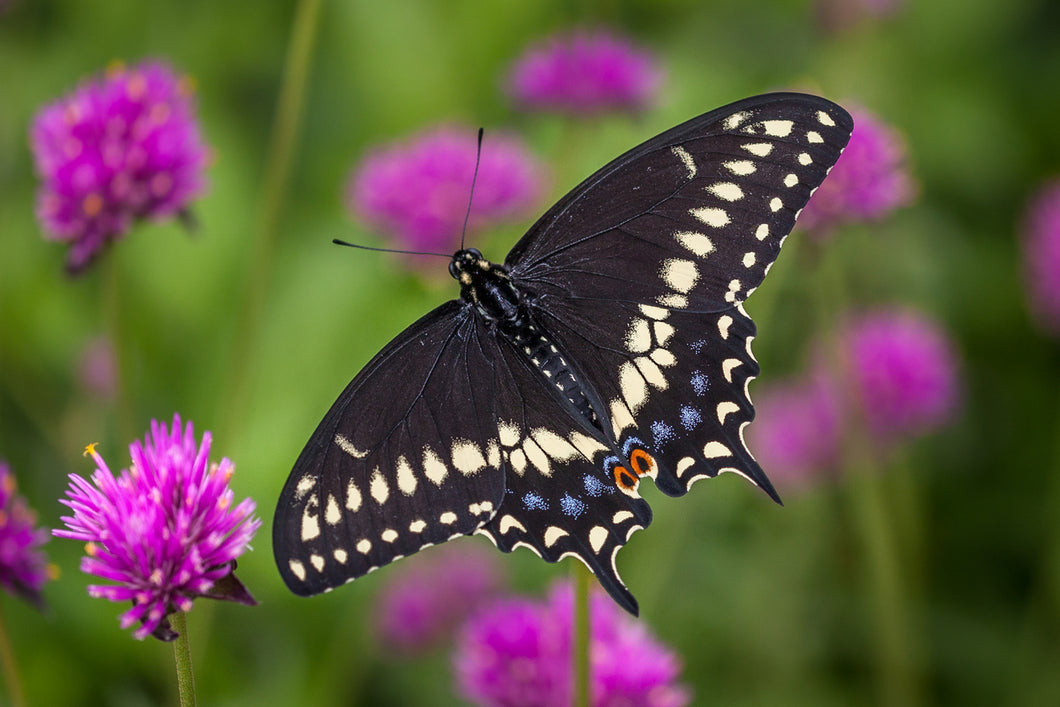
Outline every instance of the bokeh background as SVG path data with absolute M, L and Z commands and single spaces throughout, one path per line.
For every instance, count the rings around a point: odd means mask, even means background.
M 621 573 L 641 602 L 643 622 L 680 656 L 695 705 L 1060 704 L 1060 361 L 1057 344 L 1030 316 L 1020 237 L 1027 202 L 1043 182 L 1060 174 L 1060 6 L 1050 0 L 893 2 L 883 14 L 862 13 L 854 0 L 535 2 L 322 2 L 310 29 L 309 72 L 286 185 L 272 192 L 263 182 L 296 17 L 307 17 L 318 3 L 103 2 L 12 0 L 0 5 L 0 458 L 6 458 L 44 526 L 58 526 L 67 473 L 93 471 L 80 451 L 92 441 L 115 468 L 127 465 L 126 444 L 175 411 L 214 433 L 214 453 L 234 459 L 236 496 L 252 496 L 265 523 L 238 574 L 261 603 L 256 609 L 199 601 L 188 619 L 201 703 L 256 706 L 302 704 L 457 705 L 446 644 L 412 657 L 383 648 L 372 625 L 388 569 L 311 601 L 289 595 L 274 568 L 270 546 L 271 512 L 291 465 L 330 402 L 373 353 L 419 315 L 456 293 L 442 265 L 430 276 L 398 257 L 336 249 L 332 237 L 385 246 L 385 239 L 349 216 L 343 192 L 352 167 L 373 146 L 446 122 L 520 134 L 549 169 L 549 202 L 612 156 L 674 124 L 734 99 L 794 87 L 867 107 L 904 137 L 917 199 L 880 222 L 843 228 L 822 244 L 797 233 L 747 310 L 759 320 L 756 350 L 764 371 L 751 393 L 806 367 L 813 341 L 828 336 L 830 316 L 878 304 L 909 306 L 943 323 L 960 355 L 961 403 L 951 423 L 885 454 L 866 453 L 809 483 L 782 485 L 783 509 L 734 475 L 699 485 L 682 500 L 647 491 L 656 519 L 620 556 Z M 78 279 L 64 276 L 64 246 L 45 241 L 33 211 L 37 183 L 26 133 L 36 111 L 116 60 L 134 61 L 161 57 L 195 79 L 202 132 L 214 153 L 207 195 L 193 205 L 199 227 L 189 235 L 179 223 L 141 224 Z M 176 703 L 171 648 L 154 640 L 137 642 L 117 626 L 120 607 L 86 596 L 78 543 L 53 539 L 46 549 L 62 576 L 45 587 L 45 612 L 5 594 L 0 604 L 31 705 L 132 705 Z M 641 114 L 577 120 L 522 113 L 506 97 L 503 77 L 528 44 L 561 29 L 608 26 L 652 52 L 667 75 L 655 106 Z M 521 551 L 498 558 L 512 591 L 534 597 L 571 571 Z M 78 375 L 85 349 L 100 336 L 112 341 L 121 370 L 118 394 L 100 397 Z M 498 261 L 531 221 L 474 234 L 475 245 Z

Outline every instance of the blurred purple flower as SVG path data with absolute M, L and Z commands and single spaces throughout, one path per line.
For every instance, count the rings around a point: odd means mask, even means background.
M 570 704 L 572 693 L 572 656 L 573 592 L 568 583 L 553 590 L 545 602 L 512 599 L 494 605 L 476 614 L 464 627 L 453 657 L 459 694 L 474 703 L 486 707 L 548 707 Z M 593 707 L 682 707 L 691 701 L 689 690 L 676 683 L 681 665 L 675 654 L 657 642 L 642 624 L 622 613 L 612 601 L 596 591 L 591 597 L 590 676 Z
M 915 193 L 914 184 L 906 162 L 904 145 L 899 135 L 875 116 L 864 109 L 853 108 L 851 112 L 855 125 L 850 142 L 828 176 L 816 191 L 799 217 L 799 225 L 817 236 L 827 236 L 835 227 L 843 223 L 879 220 L 895 209 L 911 202 Z
M 606 111 L 640 112 L 654 101 L 663 76 L 651 54 L 635 47 L 629 39 L 600 30 L 558 34 L 528 49 L 515 63 L 508 77 L 508 91 L 518 105 L 525 109 L 583 116 Z
M 1060 335 L 1060 180 L 1054 180 L 1041 188 L 1031 201 L 1026 213 L 1023 237 L 1023 254 L 1026 289 L 1030 308 L 1040 327 L 1054 335 Z
M 348 188 L 349 203 L 353 211 L 372 226 L 396 238 L 403 249 L 449 253 L 458 247 L 469 200 L 476 161 L 477 143 L 475 130 L 455 127 L 443 127 L 414 136 L 403 144 L 391 144 L 369 154 L 352 174 Z M 542 168 L 515 136 L 495 134 L 483 140 L 468 229 L 481 228 L 490 223 L 518 218 L 537 202 L 542 193 Z
M 382 595 L 377 613 L 377 630 L 383 642 L 390 647 L 409 654 L 427 649 L 447 639 L 468 614 L 496 593 L 503 584 L 494 553 L 483 548 L 465 544 L 446 546 L 411 559 L 391 575 Z
M 778 485 L 796 485 L 808 482 L 832 469 L 839 458 L 841 440 L 842 402 L 836 383 L 821 366 L 806 376 L 770 385 L 755 396 L 756 419 L 749 429 L 751 447 L 761 465 Z
M 78 368 L 78 379 L 83 389 L 92 396 L 103 399 L 111 399 L 115 395 L 117 380 L 117 364 L 113 347 L 109 339 L 104 336 L 100 336 L 90 341 L 83 349 L 81 353 Z
M 0 460 L 0 586 L 9 592 L 25 599 L 38 606 L 42 604 L 41 592 L 45 581 L 54 578 L 55 569 L 49 566 L 41 547 L 48 539 L 46 529 L 36 527 L 36 515 L 17 492 L 16 480 L 5 461 Z
M 890 442 L 937 428 L 948 422 L 956 411 L 960 395 L 958 361 L 952 342 L 941 326 L 920 313 L 898 310 L 879 310 L 865 314 L 850 322 L 841 333 L 839 341 L 844 364 L 850 376 L 855 397 L 870 431 L 881 441 Z
M 35 118 L 30 133 L 31 146 L 42 183 L 38 196 L 37 214 L 48 238 L 71 243 L 66 269 L 75 273 L 85 268 L 107 242 L 122 237 L 138 218 L 160 219 L 185 212 L 191 200 L 200 195 L 205 187 L 203 173 L 210 157 L 195 119 L 191 82 L 176 75 L 166 64 L 148 61 L 132 69 L 114 67 L 104 77 L 85 83 L 71 94 L 43 108 Z
M 85 541 L 87 556 L 82 559 L 81 570 L 117 584 L 88 586 L 90 596 L 133 604 L 121 619 L 123 629 L 139 624 L 133 635 L 140 640 L 150 634 L 164 641 L 176 638 L 166 617 L 174 611 L 189 611 L 195 597 L 224 599 L 246 604 L 256 603 L 234 574 L 236 560 L 245 550 L 261 522 L 252 516 L 256 504 L 248 498 L 232 509 L 234 493 L 227 485 L 235 467 L 226 457 L 219 464 L 208 462 L 212 434 L 205 432 L 201 445 L 197 445 L 190 421 L 182 433 L 180 417 L 175 414 L 172 429 L 152 420 L 150 436 L 129 446 L 133 465 L 116 478 L 91 444 L 86 450 L 98 466 L 90 482 L 72 473 L 66 499 L 59 501 L 73 510 L 73 516 L 61 518 L 69 530 L 54 530 L 53 535 Z

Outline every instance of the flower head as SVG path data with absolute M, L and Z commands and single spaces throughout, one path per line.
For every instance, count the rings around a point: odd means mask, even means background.
M 198 445 L 190 421 L 182 432 L 180 416 L 175 415 L 171 429 L 153 420 L 149 436 L 130 445 L 131 467 L 116 478 L 91 444 L 86 450 L 98 466 L 90 482 L 73 473 L 64 503 L 74 514 L 61 519 L 69 529 L 52 531 L 56 536 L 85 541 L 87 556 L 82 559 L 81 569 L 115 584 L 89 585 L 89 595 L 133 604 L 122 617 L 123 629 L 139 624 L 133 633 L 138 640 L 152 634 L 165 641 L 176 637 L 165 618 L 174 611 L 189 611 L 195 597 L 220 598 L 253 605 L 254 601 L 233 574 L 236 559 L 242 554 L 262 522 L 252 516 L 256 504 L 248 497 L 233 508 L 234 492 L 227 486 L 235 466 L 225 457 L 219 464 L 208 462 L 212 435 L 207 431 Z
M 600 30 L 590 32 L 580 31 L 556 35 L 529 49 L 516 62 L 508 78 L 508 90 L 515 102 L 525 109 L 579 115 L 586 115 L 614 110 L 634 112 L 642 111 L 650 105 L 656 96 L 662 75 L 651 55 L 635 47 L 628 39 Z
M 475 131 L 461 128 L 443 127 L 414 136 L 405 143 L 388 145 L 367 156 L 351 176 L 348 192 L 351 209 L 372 226 L 397 238 L 401 246 L 408 249 L 448 252 L 458 246 L 474 178 L 475 184 L 468 229 L 481 228 L 486 224 L 520 217 L 540 196 L 542 191 L 541 168 L 518 139 L 504 135 L 487 136 L 482 143 L 476 179 L 475 174 L 477 147 Z
M 1055 180 L 1042 187 L 1032 200 L 1027 211 L 1023 236 L 1023 255 L 1025 279 L 1029 305 L 1039 325 L 1045 330 L 1060 336 L 1060 244 L 1060 180 Z
M 749 430 L 751 445 L 760 463 L 774 481 L 782 485 L 804 483 L 832 468 L 839 458 L 842 420 L 841 398 L 834 380 L 822 367 L 806 376 L 774 384 L 755 395 L 756 420 Z
M 881 441 L 891 441 L 929 431 L 948 422 L 956 410 L 960 391 L 957 356 L 950 338 L 938 324 L 920 313 L 897 310 L 880 310 L 864 314 L 848 323 L 839 339 L 844 365 L 851 378 L 853 392 L 870 431 Z
M 41 546 L 49 540 L 45 529 L 35 527 L 36 515 L 27 505 L 24 499 L 18 495 L 16 481 L 6 462 L 0 460 L 0 587 L 37 605 L 41 605 L 41 592 L 44 584 L 52 575 Z
M 160 219 L 182 212 L 205 188 L 203 173 L 209 159 L 196 122 L 190 82 L 162 63 L 148 62 L 134 68 L 114 68 L 101 78 L 83 84 L 71 94 L 43 108 L 36 117 L 29 136 L 41 182 L 37 212 L 47 237 L 72 244 L 67 259 L 68 271 L 81 271 L 107 242 L 122 237 L 138 218 Z
M 905 150 L 899 134 L 865 109 L 851 109 L 855 127 L 849 143 L 828 176 L 814 194 L 800 216 L 799 225 L 818 235 L 826 235 L 836 226 L 843 223 L 879 220 L 893 210 L 910 202 L 915 192 L 913 181 L 905 160 Z
M 385 644 L 405 653 L 411 653 L 431 647 L 445 638 L 479 605 L 495 594 L 502 584 L 494 553 L 472 545 L 461 544 L 445 546 L 414 558 L 392 575 L 383 592 L 377 616 L 377 629 Z
M 568 584 L 554 589 L 544 603 L 518 599 L 503 601 L 479 612 L 464 627 L 453 659 L 459 692 L 473 703 L 489 707 L 530 707 L 569 704 L 572 693 L 571 667 L 572 661 L 573 591 Z M 690 692 L 676 682 L 680 672 L 680 662 L 674 653 L 656 641 L 644 626 L 623 613 L 606 597 L 596 592 L 590 599 L 591 628 L 590 645 L 590 681 L 593 707 L 640 705 L 647 707 L 682 707 L 690 702 Z

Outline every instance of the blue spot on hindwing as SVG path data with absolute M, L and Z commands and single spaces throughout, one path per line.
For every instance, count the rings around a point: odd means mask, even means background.
M 693 372 L 690 381 L 694 391 L 698 396 L 702 396 L 710 389 L 710 381 L 706 374 L 698 370 Z
M 565 493 L 560 500 L 561 508 L 563 513 L 576 519 L 584 513 L 587 507 L 584 502 Z
M 523 504 L 527 510 L 548 510 L 549 506 L 548 502 L 540 495 L 532 491 L 526 493 L 523 497 Z
M 702 416 L 699 410 L 691 406 L 686 405 L 681 407 L 680 411 L 681 423 L 686 430 L 692 430 L 702 422 Z
M 701 354 L 703 349 L 706 345 L 706 340 L 698 340 L 691 343 L 690 346 L 691 350 L 697 355 Z
M 596 476 L 589 474 L 584 474 L 583 479 L 584 487 L 587 493 L 592 497 L 598 497 L 605 493 L 614 493 L 614 488 L 606 485 Z
M 653 437 L 654 445 L 657 449 L 661 449 L 664 444 L 675 438 L 675 432 L 672 426 L 661 420 L 657 420 L 652 423 L 650 427 Z

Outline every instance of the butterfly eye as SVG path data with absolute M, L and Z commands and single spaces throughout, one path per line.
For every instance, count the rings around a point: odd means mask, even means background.
M 477 261 L 483 258 L 481 251 L 475 248 L 468 248 L 467 251 L 469 254 L 473 256 L 473 261 Z
M 455 279 L 459 279 L 460 273 L 455 260 L 451 260 L 449 264 L 449 272 L 451 276 Z
M 654 461 L 650 454 L 640 448 L 635 448 L 630 456 L 630 464 L 634 472 L 639 476 L 643 476 L 650 473 L 654 467 Z

